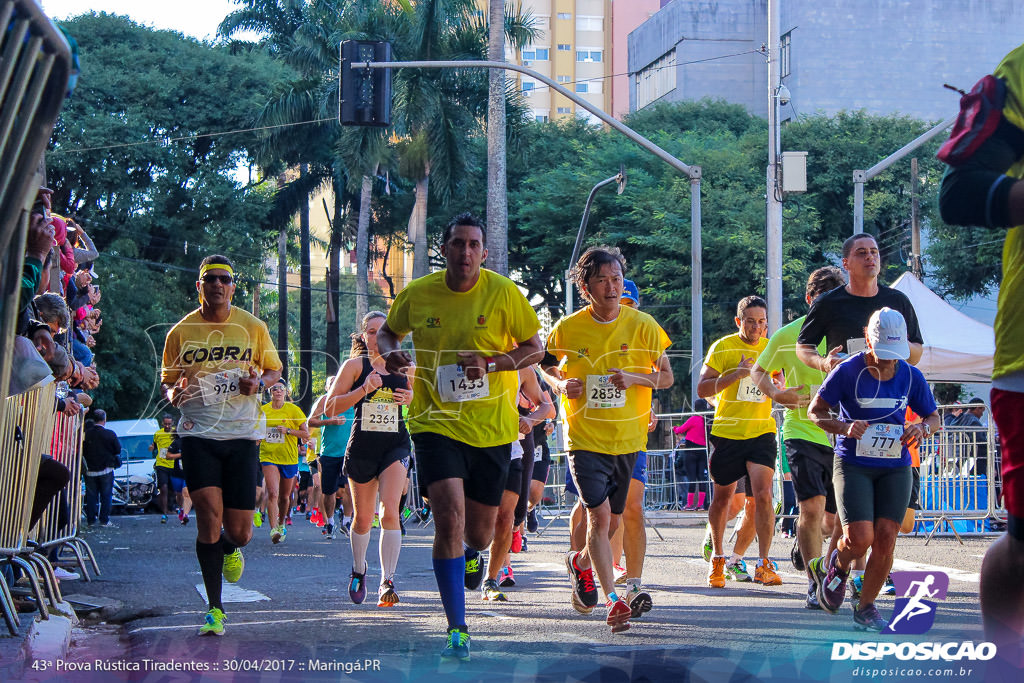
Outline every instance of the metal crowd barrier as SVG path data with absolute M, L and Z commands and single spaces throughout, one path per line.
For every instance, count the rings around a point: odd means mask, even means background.
M 35 560 L 29 558 L 33 551 L 29 539 L 31 511 L 41 456 L 49 447 L 53 432 L 56 383 L 51 383 L 5 399 L 0 417 L 0 475 L 4 484 L 4 494 L 0 499 L 0 563 L 24 570 L 41 617 L 48 620 L 48 613 L 38 579 Z M 12 636 L 17 634 L 19 624 L 11 592 L 5 580 L 0 579 L 0 603 L 5 621 Z M 56 597 L 50 593 L 51 603 Z
M 82 414 L 71 416 L 58 414 L 55 419 L 50 455 L 71 472 L 70 486 L 49 504 L 34 532 L 34 539 L 44 551 L 55 551 L 58 560 L 63 549 L 69 551 L 73 557 L 82 578 L 86 581 L 92 581 L 84 561 L 88 557 L 95 574 L 100 573 L 97 561 L 88 544 L 77 536 L 82 513 L 83 490 L 81 485 L 84 461 L 82 455 L 82 447 L 84 432 L 84 418 Z M 65 503 L 70 512 L 64 526 L 60 525 L 60 513 Z
M 917 513 L 915 531 L 928 533 L 928 540 L 937 533 L 950 533 L 959 539 L 962 534 L 990 534 L 1007 515 L 1001 494 L 1000 455 L 993 424 L 990 419 L 984 428 L 947 426 L 922 443 L 919 448 L 921 463 L 920 509 Z M 686 450 L 698 450 L 706 459 L 707 447 L 677 448 L 654 448 L 648 451 L 647 481 L 644 503 L 644 512 L 672 512 L 683 518 L 702 519 L 706 517 L 713 487 L 704 467 L 697 467 L 704 476 L 692 481 L 682 477 L 676 467 L 676 461 Z M 566 492 L 567 453 L 556 450 L 556 440 L 551 437 L 551 462 L 542 500 L 537 507 L 545 521 L 540 533 L 557 520 L 568 516 L 576 498 Z M 691 483 L 697 492 L 706 491 L 704 509 L 686 510 L 687 490 Z M 658 414 L 659 421 L 671 433 L 671 428 L 684 422 L 695 413 Z M 784 475 L 780 464 L 773 481 L 773 494 L 777 504 L 783 500 Z M 421 503 L 415 470 L 408 500 Z M 796 514 L 776 514 L 777 520 L 795 519 Z M 939 406 L 942 410 L 962 406 Z M 699 503 L 699 496 L 695 495 L 693 503 Z M 706 419 L 710 413 L 701 413 Z
M 945 528 L 962 543 L 961 534 L 990 534 L 1006 514 L 1001 494 L 1000 457 L 992 424 L 984 428 L 947 426 L 923 444 L 920 450 L 921 468 L 920 510 L 916 516 L 915 530 L 928 532 L 928 540 Z
M 960 535 L 992 533 L 1007 515 L 1001 494 L 1000 453 L 993 423 L 990 418 L 986 427 L 947 426 L 922 443 L 919 448 L 921 463 L 920 509 L 917 514 L 915 531 L 928 533 L 929 539 L 937 533 L 949 533 L 959 539 Z M 653 449 L 648 451 L 648 481 L 645 491 L 644 512 L 678 512 L 681 518 L 705 518 L 707 513 L 701 509 L 686 512 L 686 489 L 692 482 L 698 492 L 706 488 L 705 507 L 710 503 L 711 481 L 705 476 L 693 481 L 683 479 L 675 466 L 676 460 L 686 449 L 678 447 L 674 449 Z M 574 497 L 565 493 L 566 454 L 552 452 L 552 463 L 545 489 L 543 511 L 554 519 L 567 515 L 575 501 Z M 658 414 L 659 420 L 670 428 L 687 420 L 693 413 Z M 774 498 L 781 502 L 784 478 L 779 465 L 774 480 Z M 777 514 L 777 520 L 792 519 L 795 515 Z M 961 406 L 939 406 L 943 410 L 965 407 Z M 697 447 L 699 451 L 706 457 L 706 448 Z

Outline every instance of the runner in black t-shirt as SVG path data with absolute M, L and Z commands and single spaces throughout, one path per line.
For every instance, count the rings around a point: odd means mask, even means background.
M 908 362 L 915 366 L 923 353 L 923 339 L 915 312 L 909 299 L 903 292 L 878 284 L 878 275 L 881 269 L 881 260 L 876 239 L 868 233 L 858 233 L 847 239 L 842 246 L 842 266 L 849 276 L 849 284 L 824 293 L 813 302 L 798 337 L 797 355 L 806 365 L 828 373 L 844 359 L 866 349 L 865 329 L 873 313 L 886 307 L 900 312 L 906 323 L 910 350 Z M 837 516 L 826 557 L 830 557 L 842 533 L 841 525 Z M 856 597 L 861 581 L 864 559 L 859 559 L 855 565 L 856 572 L 851 586 Z M 816 349 L 821 340 L 826 339 L 828 352 L 826 356 L 821 356 Z M 885 590 L 893 590 L 890 583 Z M 911 499 L 912 507 L 918 501 Z
M 849 284 L 822 295 L 813 302 L 799 335 L 797 353 L 802 362 L 827 373 L 847 356 L 864 349 L 864 329 L 872 313 L 886 306 L 899 311 L 906 320 L 911 351 L 909 363 L 915 366 L 922 354 L 923 340 L 917 318 L 909 298 L 903 292 L 878 284 L 881 261 L 877 243 L 874 237 L 866 233 L 858 233 L 845 241 L 842 251 L 842 265 L 849 275 Z M 828 356 L 822 357 L 815 349 L 822 339 L 827 340 Z

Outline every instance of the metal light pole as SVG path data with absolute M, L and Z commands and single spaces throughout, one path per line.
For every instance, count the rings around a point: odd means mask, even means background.
M 617 194 L 621 195 L 625 189 L 626 179 L 624 168 L 620 167 L 619 173 L 596 184 L 592 189 L 587 199 L 572 253 L 565 272 L 565 285 L 566 301 L 565 310 L 566 316 L 574 311 L 573 290 L 571 275 L 572 268 L 579 256 L 586 230 L 593 201 L 598 190 L 614 182 L 618 183 Z
M 782 203 L 781 187 L 778 176 L 780 145 L 779 99 L 778 94 L 781 83 L 779 54 L 780 50 L 780 13 L 779 0 L 768 0 L 768 70 L 769 104 L 768 111 L 769 137 L 766 194 L 766 289 L 768 308 L 768 333 L 773 333 L 781 327 L 782 313 Z
M 954 124 L 957 116 L 954 116 L 936 125 L 904 146 L 866 170 L 853 170 L 854 198 L 853 234 L 863 233 L 864 203 L 864 186 L 866 182 L 876 177 L 895 163 L 926 143 Z

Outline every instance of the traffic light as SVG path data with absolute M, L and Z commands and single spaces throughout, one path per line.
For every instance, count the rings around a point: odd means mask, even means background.
M 340 124 L 345 125 L 376 126 L 389 126 L 391 122 L 391 69 L 372 69 L 359 66 L 367 62 L 386 62 L 391 60 L 391 43 L 380 41 L 361 41 L 351 40 L 341 43 L 341 81 Z

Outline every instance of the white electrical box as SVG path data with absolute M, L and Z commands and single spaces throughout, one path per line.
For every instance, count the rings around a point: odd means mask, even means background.
M 788 193 L 807 192 L 806 165 L 807 151 L 790 151 L 781 153 L 781 169 L 782 191 Z

